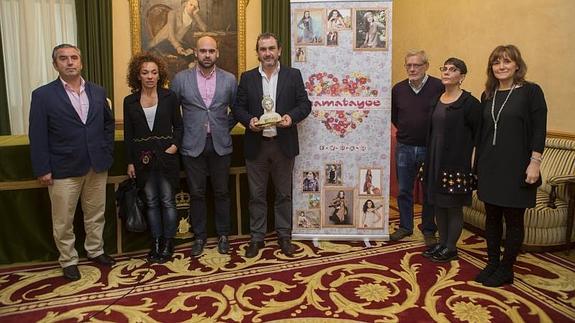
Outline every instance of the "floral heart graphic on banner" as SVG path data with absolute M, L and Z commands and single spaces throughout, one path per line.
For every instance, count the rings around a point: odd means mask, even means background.
M 369 110 L 358 110 L 354 111 L 336 110 L 313 110 L 312 115 L 320 120 L 325 126 L 327 130 L 343 138 L 347 134 L 357 128 L 369 114 Z
M 368 85 L 371 81 L 368 77 L 360 73 L 355 72 L 345 76 L 340 79 L 333 74 L 325 72 L 319 72 L 309 76 L 305 84 L 306 89 L 311 100 L 314 101 L 313 106 L 317 108 L 325 103 L 328 106 L 345 106 L 348 110 L 326 110 L 319 108 L 313 110 L 312 115 L 320 120 L 325 126 L 327 130 L 343 138 L 345 135 L 358 128 L 361 123 L 368 117 L 369 111 L 372 101 L 367 102 L 367 107 L 360 98 L 370 98 L 378 96 L 378 89 L 373 89 Z M 345 99 L 332 101 L 320 100 L 321 96 L 326 97 L 345 97 Z M 359 98 L 355 101 L 353 98 Z

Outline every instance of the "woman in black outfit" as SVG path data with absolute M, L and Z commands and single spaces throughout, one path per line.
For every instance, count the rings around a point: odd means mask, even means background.
M 436 262 L 447 262 L 458 258 L 456 244 L 461 234 L 463 226 L 463 205 L 471 205 L 471 195 L 475 178 L 472 169 L 472 154 L 480 127 L 481 111 L 479 101 L 468 92 L 459 88 L 467 73 L 466 63 L 457 58 L 448 58 L 440 69 L 442 73 L 441 79 L 446 91 L 435 102 L 433 109 L 427 147 L 427 154 L 424 183 L 427 187 L 427 201 L 429 205 L 433 205 L 439 234 L 439 243 L 426 250 L 422 255 Z
M 176 96 L 172 91 L 163 88 L 167 79 L 167 74 L 165 64 L 160 58 L 150 54 L 145 53 L 134 56 L 129 64 L 128 77 L 128 83 L 133 93 L 124 99 L 124 140 L 128 165 L 127 172 L 128 176 L 136 179 L 139 187 L 143 188 L 147 202 L 147 218 L 153 240 L 152 248 L 148 256 L 148 261 L 162 263 L 171 259 L 173 252 L 173 239 L 176 233 L 178 221 L 174 195 L 179 181 L 179 157 L 177 152 L 181 142 L 182 132 L 182 120 L 178 101 Z
M 486 211 L 485 234 L 487 242 L 488 264 L 479 274 L 475 280 L 486 286 L 495 287 L 514 282 L 513 267 L 524 238 L 524 213 L 526 208 L 534 207 L 537 187 L 541 183 L 540 166 L 545 143 L 547 110 L 545 99 L 542 90 L 537 84 L 525 81 L 527 67 L 517 47 L 510 45 L 496 47 L 489 57 L 487 71 L 488 76 L 485 91 L 482 96 L 483 110 L 481 137 L 478 153 L 478 196 L 485 204 Z M 506 235 L 502 259 L 501 254 L 503 217 L 505 221 Z

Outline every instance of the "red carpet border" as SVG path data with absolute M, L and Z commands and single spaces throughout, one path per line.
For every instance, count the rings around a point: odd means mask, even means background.
M 121 322 L 264 322 L 276 321 L 289 322 L 469 322 L 573 322 L 575 318 L 575 263 L 549 254 L 521 254 L 516 267 L 517 275 L 513 285 L 502 288 L 487 288 L 472 281 L 485 262 L 485 243 L 481 238 L 464 231 L 460 245 L 460 259 L 447 264 L 435 264 L 422 257 L 423 245 L 419 235 L 412 236 L 412 241 L 398 243 L 376 242 L 370 249 L 357 242 L 320 242 L 318 248 L 308 241 L 294 241 L 298 250 L 295 258 L 285 258 L 280 252 L 274 238 L 270 237 L 258 257 L 251 259 L 242 258 L 248 239 L 233 239 L 231 255 L 219 255 L 214 242 L 209 244 L 202 257 L 190 259 L 188 248 L 177 250 L 175 259 L 169 263 L 149 266 L 142 260 L 143 254 L 120 258 L 113 268 L 102 268 L 90 262 L 80 262 L 81 281 L 69 282 L 61 277 L 61 270 L 56 263 L 0 270 L 0 322 L 81 322 L 96 314 L 92 321 Z M 120 299 L 101 313 L 105 307 Z

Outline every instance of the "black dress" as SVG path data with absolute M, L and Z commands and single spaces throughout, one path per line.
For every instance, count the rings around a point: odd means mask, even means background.
M 543 153 L 545 143 L 547 107 L 542 90 L 536 83 L 526 83 L 519 87 L 515 88 L 504 107 L 499 119 L 495 145 L 493 145 L 494 127 L 494 121 L 491 113 L 492 99 L 486 100 L 482 97 L 483 104 L 481 137 L 478 155 L 478 198 L 484 202 L 503 207 L 526 208 L 535 206 L 536 187 L 528 187 L 525 183 L 525 172 L 529 164 L 532 151 Z M 496 92 L 494 113 L 496 117 L 509 91 L 510 90 Z
M 444 135 L 454 136 L 459 134 L 446 133 L 446 112 L 450 104 L 445 104 L 440 101 L 438 101 L 434 109 L 431 119 L 431 130 L 427 152 L 428 156 L 428 169 L 429 175 L 426 182 L 428 195 L 428 204 L 445 208 L 458 207 L 471 204 L 471 192 L 467 194 L 446 194 L 438 192 L 436 189 L 439 185 L 441 167 L 443 155 L 441 151 L 445 148 Z

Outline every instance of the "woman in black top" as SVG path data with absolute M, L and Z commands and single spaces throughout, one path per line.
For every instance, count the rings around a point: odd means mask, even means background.
M 181 142 L 182 132 L 182 120 L 178 101 L 176 95 L 172 91 L 163 88 L 167 79 L 167 74 L 165 64 L 160 58 L 150 54 L 140 54 L 133 57 L 129 66 L 128 81 L 133 93 L 124 99 L 124 140 L 128 165 L 127 173 L 130 178 L 135 178 L 138 184 L 145 192 L 147 203 L 147 218 L 153 240 L 152 248 L 147 259 L 152 262 L 164 262 L 171 259 L 173 251 L 173 239 L 176 233 L 178 221 L 174 194 L 179 181 L 179 157 L 177 152 Z
M 447 262 L 458 258 L 456 244 L 461 234 L 463 226 L 463 205 L 471 205 L 471 195 L 475 178 L 472 171 L 472 154 L 480 127 L 481 113 L 479 101 L 468 92 L 459 88 L 467 73 L 466 63 L 457 58 L 448 58 L 440 69 L 442 73 L 441 81 L 445 87 L 445 91 L 441 95 L 434 103 L 432 111 L 431 122 L 427 143 L 427 156 L 425 164 L 425 175 L 424 183 L 427 189 L 427 204 L 433 205 L 439 234 L 439 243 L 424 252 L 423 256 L 437 262 Z
M 517 47 L 511 45 L 495 47 L 488 60 L 486 89 L 482 96 L 483 110 L 481 137 L 478 153 L 478 196 L 485 204 L 486 212 L 485 233 L 487 242 L 488 264 L 475 279 L 487 286 L 494 287 L 513 282 L 513 267 L 524 238 L 524 212 L 526 208 L 534 207 L 537 187 L 541 183 L 540 168 L 545 141 L 547 108 L 543 92 L 537 84 L 525 81 L 527 68 Z M 502 233 L 502 218 L 505 218 L 506 234 L 503 256 L 500 260 Z

